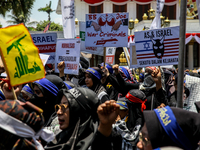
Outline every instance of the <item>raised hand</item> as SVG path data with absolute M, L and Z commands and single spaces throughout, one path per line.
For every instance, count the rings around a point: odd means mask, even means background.
M 107 101 L 100 105 L 99 106 L 97 110 L 97 113 L 99 118 L 100 124 L 98 129 L 103 135 L 108 136 L 111 134 L 112 130 L 112 124 L 116 122 L 115 121 L 117 117 L 119 114 L 120 109 L 119 109 L 120 107 L 116 102 L 115 100 L 109 100 L 111 101 Z
M 116 75 L 117 74 L 119 73 L 119 66 L 120 65 L 116 64 L 112 66 L 113 69 Z

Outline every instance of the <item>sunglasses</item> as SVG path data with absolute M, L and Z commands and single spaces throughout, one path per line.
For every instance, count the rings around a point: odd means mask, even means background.
M 59 104 L 61 105 L 57 104 L 55 106 L 55 112 L 59 112 L 57 111 L 61 109 L 62 113 L 64 113 L 68 107 L 68 103 L 67 105 L 65 104 Z
M 146 137 L 143 137 L 142 133 L 140 131 L 139 136 L 139 141 L 141 141 L 144 146 L 146 146 L 152 142 Z

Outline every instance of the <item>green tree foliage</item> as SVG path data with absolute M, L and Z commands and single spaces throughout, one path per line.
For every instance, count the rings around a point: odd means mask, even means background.
M 2 24 L 0 22 L 0 28 L 2 28 Z
M 14 15 L 8 15 L 9 18 L 11 18 L 11 20 L 8 20 L 7 23 L 12 24 L 17 24 L 24 23 L 25 26 L 35 25 L 39 22 L 35 21 L 29 22 L 29 18 L 27 18 L 23 15 L 16 16 Z
M 30 18 L 29 17 L 31 13 L 31 10 L 35 1 L 36 0 L 0 0 L 0 15 L 3 15 L 5 18 L 6 13 L 11 11 L 14 16 L 18 16 L 22 15 L 26 18 Z
M 51 24 L 49 28 L 49 31 L 63 31 L 63 29 L 62 25 L 54 23 L 55 22 L 51 22 Z M 39 31 L 43 31 L 48 23 L 50 22 L 48 21 L 47 21 L 43 20 L 45 21 L 40 21 L 37 25 L 36 30 Z
M 46 12 L 48 15 L 48 21 L 52 21 L 51 20 L 50 14 L 56 10 L 52 10 L 51 7 L 51 2 L 50 0 L 49 4 L 50 5 L 46 4 L 46 7 L 39 8 L 38 11 Z

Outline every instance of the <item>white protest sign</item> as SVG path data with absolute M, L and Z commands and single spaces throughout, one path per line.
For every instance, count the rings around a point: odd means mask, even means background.
M 64 38 L 75 38 L 75 13 L 74 4 L 74 0 L 61 0 L 61 4 L 62 16 L 63 28 Z
M 113 64 L 114 62 L 115 55 L 116 49 L 115 47 L 106 47 L 106 63 L 108 63 Z
M 57 66 L 57 64 L 63 61 L 65 62 L 65 66 L 64 73 L 67 74 L 73 74 L 78 75 L 79 70 L 80 52 L 80 39 L 57 39 L 56 52 L 55 62 L 55 66 L 56 66 Z M 59 72 L 57 68 L 58 67 L 56 67 L 55 68 L 55 72 Z
M 137 59 L 137 63 L 135 67 L 132 65 L 133 68 L 137 67 L 156 66 L 173 65 L 177 65 L 178 63 L 179 49 L 179 26 L 175 27 L 165 28 L 160 29 L 148 30 L 137 32 L 135 32 L 135 42 Z
M 49 60 L 48 58 L 47 64 L 54 64 L 55 62 L 55 57 L 56 45 L 57 37 L 57 33 L 42 33 L 38 34 L 31 34 L 34 44 L 38 47 L 39 51 L 39 53 L 46 54 L 46 55 L 50 55 Z
M 81 21 L 80 23 L 79 21 L 79 27 L 81 42 L 81 51 L 85 53 L 96 54 L 94 55 L 99 55 L 103 56 L 104 51 L 103 47 L 85 47 L 85 35 L 86 23 Z
M 40 57 L 44 66 L 45 66 L 46 62 L 47 62 L 50 55 L 43 54 L 39 54 Z
M 128 43 L 128 20 L 129 14 L 127 13 L 109 13 L 107 14 L 86 14 L 86 27 L 85 42 L 85 46 L 90 47 L 126 47 Z

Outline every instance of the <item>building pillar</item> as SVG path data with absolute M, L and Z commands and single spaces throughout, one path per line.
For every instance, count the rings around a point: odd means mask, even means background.
M 194 67 L 193 60 L 193 44 L 195 43 L 191 42 L 190 42 L 188 46 L 188 66 L 189 70 L 193 70 L 193 65 Z
M 104 1 L 103 4 L 103 13 L 113 13 L 113 7 L 112 3 L 108 1 Z

